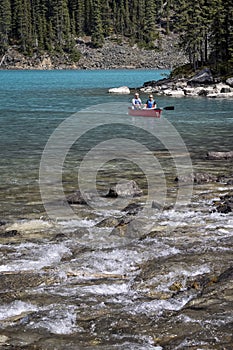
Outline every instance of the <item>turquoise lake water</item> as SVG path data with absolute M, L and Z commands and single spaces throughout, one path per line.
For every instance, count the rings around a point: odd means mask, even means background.
M 161 79 L 168 76 L 169 71 L 163 70 L 110 70 L 104 71 L 99 70 L 95 71 L 0 71 L 1 80 L 0 89 L 0 141 L 1 157 L 0 161 L 1 173 L 1 184 L 3 191 L 11 192 L 13 188 L 35 184 L 38 180 L 39 163 L 46 143 L 53 132 L 65 119 L 84 108 L 104 103 L 116 103 L 129 104 L 133 95 L 113 95 L 108 93 L 108 89 L 112 87 L 126 86 L 133 88 L 142 86 L 145 81 Z M 175 111 L 164 111 L 163 115 L 176 129 L 181 136 L 190 152 L 199 157 L 204 157 L 208 150 L 227 151 L 232 149 L 233 111 L 233 101 L 224 99 L 188 98 L 172 98 L 157 96 L 157 104 L 161 107 L 175 105 Z M 147 96 L 141 94 L 142 100 L 146 100 Z

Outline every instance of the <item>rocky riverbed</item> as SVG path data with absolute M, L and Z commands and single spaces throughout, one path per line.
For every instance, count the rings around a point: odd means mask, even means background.
M 232 160 L 218 160 L 207 158 L 205 161 L 210 173 L 195 173 L 193 178 L 186 179 L 180 186 L 187 186 L 187 181 L 193 181 L 193 201 L 188 205 L 184 203 L 175 209 L 171 205 L 163 208 L 154 208 L 154 213 L 150 217 L 140 216 L 140 211 L 145 198 L 130 181 L 130 191 L 135 190 L 137 197 L 133 197 L 132 204 L 120 212 L 110 212 L 103 217 L 97 212 L 92 210 L 83 202 L 71 203 L 80 220 L 63 222 L 46 221 L 45 217 L 40 219 L 9 221 L 2 221 L 0 233 L 0 279 L 1 283 L 0 294 L 0 349 L 35 350 L 76 350 L 78 346 L 86 349 L 151 350 L 176 350 L 180 349 L 195 350 L 231 350 L 233 345 L 232 332 L 232 230 L 233 226 L 232 212 L 218 213 L 216 209 L 218 201 L 232 201 L 231 171 L 225 172 L 225 177 L 216 177 Z M 177 187 L 177 181 L 174 177 L 168 189 L 168 194 L 172 204 Z M 123 196 L 128 194 L 126 187 L 112 189 L 114 193 Z

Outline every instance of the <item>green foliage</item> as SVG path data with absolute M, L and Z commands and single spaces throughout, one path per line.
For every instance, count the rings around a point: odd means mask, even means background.
M 93 0 L 92 11 L 92 31 L 91 29 L 92 35 L 92 42 L 94 47 L 100 47 L 103 45 L 104 41 L 103 31 L 101 14 L 100 1 L 98 0 Z
M 180 36 L 180 47 L 188 54 L 190 62 L 195 70 L 201 66 L 210 62 L 216 65 L 220 62 L 226 62 L 232 59 L 233 35 L 233 9 L 231 0 L 178 0 L 176 3 L 176 14 L 177 18 L 176 23 L 176 29 Z
M 171 78 L 178 78 L 191 77 L 193 75 L 194 71 L 193 67 L 190 63 L 178 67 L 173 70 L 170 75 Z
M 79 52 L 77 49 L 73 48 L 70 53 L 70 60 L 74 62 L 78 62 L 80 60 L 81 56 L 80 50 Z
M 9 36 L 11 29 L 11 7 L 10 0 L 2 0 L 0 4 L 0 52 L 4 53 L 9 43 Z

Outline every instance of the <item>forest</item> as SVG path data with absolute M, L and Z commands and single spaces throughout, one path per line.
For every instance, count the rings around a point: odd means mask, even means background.
M 209 63 L 226 70 L 233 65 L 233 11 L 232 0 L 1 0 L 0 7 L 0 54 L 3 55 L 10 46 L 14 46 L 24 54 L 31 55 L 35 52 L 64 52 L 73 55 L 74 60 L 80 57 L 75 46 L 78 37 L 90 36 L 92 46 L 97 48 L 102 46 L 106 38 L 113 37 L 119 40 L 123 37 L 127 38 L 130 45 L 136 44 L 147 49 L 159 49 L 154 46 L 155 39 L 159 39 L 162 30 L 167 36 L 171 32 L 177 33 L 180 39 L 179 44 L 181 49 L 188 55 L 190 63 L 194 69 Z

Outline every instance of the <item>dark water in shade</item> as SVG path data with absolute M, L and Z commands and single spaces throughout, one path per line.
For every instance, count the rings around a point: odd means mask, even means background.
M 232 161 L 206 161 L 206 151 L 231 151 L 233 142 L 233 101 L 220 99 L 156 97 L 159 107 L 176 106 L 174 111 L 163 111 L 162 120 L 140 119 L 128 118 L 126 108 L 130 103 L 132 95 L 108 95 L 108 88 L 121 86 L 138 87 L 146 81 L 161 79 L 168 71 L 133 70 L 106 71 L 0 71 L 0 219 L 2 224 L 0 228 L 0 349 L 54 350 L 99 349 L 139 350 L 212 349 L 232 349 L 232 286 L 229 269 L 232 265 L 233 213 L 227 215 L 212 212 L 214 201 L 231 190 L 232 186 L 214 182 L 194 185 L 191 191 L 187 184 L 179 186 L 173 179 L 182 170 L 229 176 L 233 174 Z M 74 192 L 80 183 L 80 166 L 82 159 L 91 166 L 83 170 L 87 184 L 95 172 L 95 164 L 101 164 L 95 176 L 98 194 L 106 193 L 110 186 L 125 179 L 134 179 L 143 191 L 143 197 L 128 200 L 146 205 L 151 181 L 156 180 L 155 199 L 166 196 L 164 209 L 144 211 L 126 225 L 120 224 L 123 234 L 115 228 L 123 216 L 127 223 L 128 216 L 110 202 L 109 207 L 102 209 L 96 202 L 94 207 L 82 205 L 72 207 L 74 215 L 73 219 L 49 217 L 42 202 L 39 183 L 43 173 L 49 176 L 43 178 L 52 199 L 61 181 L 65 195 Z M 111 110 L 109 124 L 86 133 L 69 145 L 72 135 L 105 119 L 104 103 Z M 54 134 L 59 135 L 52 144 L 53 156 L 49 158 L 48 140 Z M 66 213 L 66 205 L 55 200 L 50 202 Z M 115 148 L 116 137 L 121 137 L 125 149 Z M 62 157 L 61 176 L 59 180 L 60 162 Z M 148 96 L 140 94 L 144 102 Z M 42 170 L 43 157 L 47 159 Z M 91 113 L 82 111 L 90 107 Z M 68 128 L 61 128 L 69 121 Z M 123 209 L 126 202 L 119 202 Z

